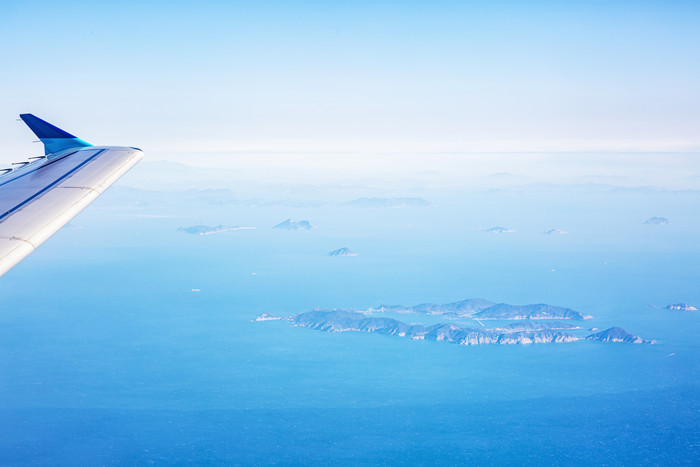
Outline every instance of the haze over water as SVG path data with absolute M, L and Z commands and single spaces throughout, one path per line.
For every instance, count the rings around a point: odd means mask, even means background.
M 698 303 L 699 232 L 697 166 L 688 164 L 685 177 L 661 169 L 642 186 L 624 172 L 625 186 L 599 183 L 606 173 L 605 166 L 588 167 L 596 183 L 558 183 L 529 175 L 492 173 L 460 186 L 449 181 L 460 174 L 403 169 L 362 186 L 350 172 L 329 183 L 316 175 L 323 167 L 301 165 L 286 172 L 289 181 L 272 185 L 246 174 L 220 172 L 219 180 L 206 169 L 146 161 L 20 266 L 3 278 L 2 360 L 3 463 L 145 462 L 282 463 L 494 463 L 528 459 L 550 463 L 693 463 L 697 456 L 698 365 L 700 313 L 662 309 L 673 302 Z M 619 326 L 658 345 L 580 342 L 559 344 L 459 346 L 362 333 L 324 333 L 278 321 L 253 322 L 260 313 L 291 315 L 316 308 L 367 308 L 387 304 L 444 303 L 474 297 L 515 304 L 546 303 L 567 307 L 595 316 L 583 328 Z M 363 197 L 397 198 L 423 197 L 431 206 L 365 209 L 342 204 Z M 197 224 L 256 227 L 204 236 L 177 232 L 177 228 Z M 288 218 L 309 220 L 319 228 L 307 231 L 279 231 L 271 227 Z M 480 156 L 498 164 L 513 157 L 536 174 L 542 156 Z M 348 246 L 357 257 L 327 257 L 326 252 Z M 440 318 L 403 315 L 404 322 L 437 322 Z M 516 232 L 494 235 L 480 230 L 497 225 Z M 651 216 L 668 217 L 669 225 L 643 224 Z M 562 161 L 567 155 L 544 156 L 546 164 Z M 647 170 L 646 164 L 630 162 L 630 172 Z M 187 191 L 172 191 L 164 186 L 180 182 Z M 544 235 L 551 227 L 569 232 L 565 235 Z M 435 154 L 439 168 L 446 158 Z M 28 283 L 41 285 L 39 295 Z

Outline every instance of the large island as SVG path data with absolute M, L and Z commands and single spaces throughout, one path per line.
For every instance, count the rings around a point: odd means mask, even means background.
M 566 308 L 543 304 L 517 306 L 502 303 L 498 304 L 482 299 L 468 299 L 441 305 L 428 303 L 409 307 L 394 305 L 386 305 L 365 311 L 345 309 L 319 309 L 286 317 L 279 317 L 264 313 L 255 321 L 285 320 L 297 326 L 328 332 L 368 332 L 411 339 L 448 342 L 467 346 L 485 344 L 509 344 L 564 343 L 582 340 L 604 342 L 623 342 L 637 344 L 654 344 L 654 340 L 646 340 L 631 334 L 619 327 L 614 327 L 598 333 L 585 336 L 573 334 L 581 329 L 578 325 L 567 323 L 560 320 L 587 320 L 593 317 Z M 396 318 L 381 316 L 386 313 L 401 313 L 441 315 L 451 319 L 472 319 L 474 325 L 441 322 L 434 324 L 407 323 Z M 501 323 L 488 329 L 480 320 L 519 320 L 511 323 Z
M 452 323 L 441 323 L 430 325 L 410 324 L 391 318 L 369 316 L 360 312 L 348 310 L 318 310 L 295 315 L 289 319 L 293 324 L 327 332 L 347 332 L 351 331 L 370 332 L 401 337 L 406 337 L 413 340 L 425 340 L 450 342 L 462 345 L 497 344 L 517 344 L 563 342 L 572 342 L 579 339 L 570 333 L 552 330 L 546 322 L 540 327 L 534 326 L 528 330 L 507 327 L 494 329 L 463 327 Z

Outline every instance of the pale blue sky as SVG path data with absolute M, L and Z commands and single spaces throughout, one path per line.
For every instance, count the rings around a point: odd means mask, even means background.
M 181 149 L 288 151 L 386 151 L 649 150 L 698 151 L 700 145 L 700 10 L 697 2 L 209 2 L 38 2 L 9 0 L 0 4 L 0 86 L 2 93 L 0 136 L 15 151 L 31 150 L 25 129 L 13 121 L 20 112 L 32 112 L 92 142 L 136 145 L 153 152 Z

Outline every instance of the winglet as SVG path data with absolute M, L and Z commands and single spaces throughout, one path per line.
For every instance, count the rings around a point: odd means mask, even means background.
M 29 127 L 43 143 L 45 147 L 45 154 L 50 154 L 65 149 L 92 146 L 92 145 L 49 123 L 31 114 L 21 114 L 20 117 Z

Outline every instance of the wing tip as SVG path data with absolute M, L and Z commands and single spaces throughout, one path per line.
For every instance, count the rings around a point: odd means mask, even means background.
M 19 114 L 20 117 L 30 129 L 44 144 L 46 154 L 52 153 L 62 149 L 91 146 L 92 145 L 30 113 Z

